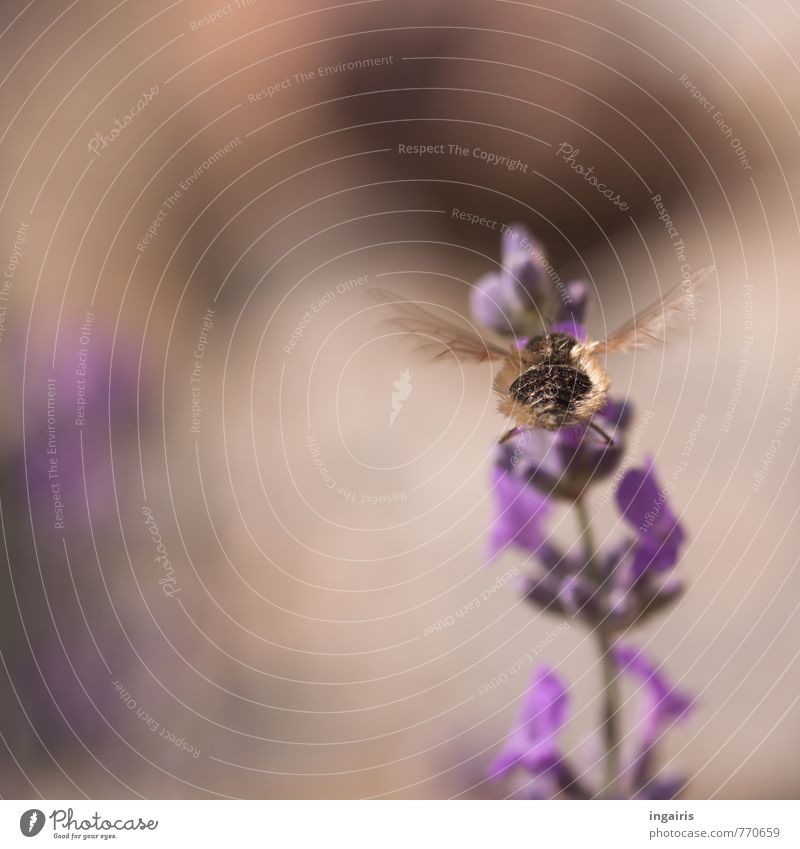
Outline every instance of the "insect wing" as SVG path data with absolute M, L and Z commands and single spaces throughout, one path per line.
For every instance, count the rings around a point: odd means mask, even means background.
M 452 354 L 460 361 L 477 362 L 498 361 L 507 358 L 509 352 L 499 345 L 484 338 L 479 334 L 440 316 L 417 304 L 380 289 L 371 289 L 370 294 L 381 303 L 389 305 L 392 309 L 392 315 L 383 321 L 391 329 L 405 333 L 412 339 L 417 349 L 433 360 L 441 360 Z
M 676 325 L 698 298 L 698 290 L 711 276 L 715 270 L 714 266 L 708 266 L 698 271 L 668 291 L 663 297 L 640 312 L 633 318 L 626 322 L 599 344 L 595 350 L 600 353 L 619 352 L 626 352 L 637 349 L 657 346 L 665 341 L 667 327 Z

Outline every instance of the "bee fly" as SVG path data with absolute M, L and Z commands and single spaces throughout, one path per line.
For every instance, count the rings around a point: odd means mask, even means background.
M 611 444 L 611 438 L 591 419 L 605 406 L 610 382 L 601 361 L 602 355 L 655 346 L 665 341 L 666 331 L 696 301 L 698 288 L 713 274 L 714 266 L 708 266 L 683 281 L 601 341 L 581 340 L 565 332 L 547 332 L 531 337 L 521 346 L 504 347 L 435 314 L 416 304 L 379 290 L 371 290 L 379 299 L 392 305 L 395 312 L 387 322 L 394 328 L 415 337 L 418 348 L 436 361 L 451 354 L 460 361 L 503 363 L 494 381 L 494 388 L 499 397 L 498 407 L 512 425 L 501 438 L 501 443 L 522 430 L 540 428 L 553 431 L 576 425 L 586 425 L 599 433 Z

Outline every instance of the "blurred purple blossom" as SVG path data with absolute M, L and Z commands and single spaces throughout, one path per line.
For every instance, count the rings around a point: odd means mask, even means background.
M 95 603 L 100 592 L 112 590 L 117 580 L 116 564 L 102 559 L 117 520 L 117 502 L 124 503 L 136 494 L 115 488 L 115 476 L 123 465 L 139 460 L 131 449 L 137 435 L 138 354 L 131 339 L 114 338 L 95 324 L 89 331 L 65 332 L 54 361 L 52 345 L 32 344 L 16 353 L 25 370 L 16 387 L 22 401 L 15 411 L 18 438 L 6 444 L 0 490 L 10 562 L 18 565 L 9 575 L 9 599 L 0 627 L 0 637 L 9 676 L 33 734 L 49 748 L 91 738 L 105 730 L 93 703 L 105 717 L 120 702 L 109 686 L 109 671 L 99 654 L 95 638 L 118 673 L 131 677 L 137 660 L 126 648 L 129 638 L 121 629 L 114 607 Z M 147 408 L 145 387 L 139 412 Z M 91 537 L 85 531 L 91 517 Z
M 547 499 L 517 476 L 506 471 L 497 465 L 492 474 L 492 484 L 497 504 L 497 515 L 491 531 L 489 549 L 489 554 L 492 559 L 509 545 L 515 545 L 535 554 L 547 535 L 542 525 L 551 510 Z
M 581 791 L 558 746 L 556 736 L 568 719 L 568 698 L 566 688 L 553 669 L 541 667 L 536 672 L 529 688 L 523 699 L 517 724 L 490 766 L 489 775 L 496 779 L 507 776 L 517 769 L 523 770 L 535 780 L 532 789 L 534 795 L 539 795 L 540 783 L 545 783 L 550 795 L 554 791 L 580 796 Z
M 517 723 L 489 767 L 488 776 L 495 780 L 506 778 L 519 770 L 528 777 L 523 794 L 529 798 L 549 798 L 560 796 L 567 798 L 586 798 L 590 795 L 585 778 L 588 770 L 576 767 L 558 745 L 557 736 L 569 719 L 569 703 L 566 685 L 552 668 L 542 666 L 535 673 L 521 705 Z M 663 734 L 673 723 L 685 718 L 691 710 L 692 698 L 672 686 L 663 674 L 635 647 L 617 645 L 612 652 L 620 676 L 629 673 L 639 682 L 637 705 L 639 717 L 635 729 L 638 737 L 632 762 L 625 771 L 624 782 L 631 798 L 670 799 L 675 797 L 685 782 L 676 777 L 666 778 L 654 775 L 654 757 L 656 745 Z
M 495 759 L 490 770 L 495 777 L 505 775 L 518 765 L 535 774 L 548 771 L 554 768 L 561 759 L 555 737 L 567 720 L 568 702 L 566 688 L 552 669 L 543 666 L 537 672 L 522 702 L 518 723 L 504 746 Z
M 547 321 L 552 329 L 570 333 L 579 338 L 586 336 L 582 326 L 589 298 L 589 287 L 584 281 L 576 280 L 564 284 L 547 261 L 543 248 L 522 224 L 512 224 L 502 235 L 500 269 L 496 272 L 489 272 L 479 279 L 471 290 L 470 301 L 472 314 L 479 323 L 500 334 L 526 337 L 542 331 Z
M 637 751 L 630 769 L 630 781 L 634 795 L 642 795 L 646 798 L 658 798 L 653 793 L 658 792 L 659 796 L 675 786 L 680 787 L 682 782 L 674 780 L 659 780 L 654 775 L 654 750 L 663 733 L 675 722 L 686 718 L 691 711 L 693 700 L 689 695 L 675 688 L 661 671 L 644 654 L 641 650 L 633 646 L 617 645 L 613 651 L 615 660 L 621 673 L 629 673 L 640 682 L 638 693 L 639 715 L 636 728 L 640 735 Z
M 612 475 L 618 467 L 627 449 L 625 438 L 631 417 L 630 404 L 610 399 L 596 418 L 613 440 L 613 444 L 608 444 L 598 435 L 584 426 L 566 428 L 556 431 L 537 429 L 518 433 L 506 442 L 497 446 L 495 458 L 496 466 L 512 471 L 546 496 L 573 500 L 580 497 L 589 484 Z
M 672 569 L 677 562 L 679 550 L 685 540 L 685 534 L 677 517 L 667 503 L 665 490 L 659 486 L 654 470 L 654 462 L 649 458 L 644 468 L 629 470 L 623 478 L 616 495 L 619 509 L 624 519 L 634 528 L 638 540 L 633 566 L 634 578 L 649 572 L 662 572 Z

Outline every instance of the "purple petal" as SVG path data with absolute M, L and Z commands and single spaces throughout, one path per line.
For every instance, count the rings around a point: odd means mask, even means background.
M 501 750 L 492 762 L 489 772 L 492 777 L 501 777 L 519 765 L 535 775 L 555 770 L 562 759 L 555 740 L 556 735 L 566 722 L 568 711 L 568 700 L 566 688 L 553 670 L 548 667 L 541 667 L 535 674 L 531 684 L 522 702 L 518 724 Z
M 567 319 L 554 322 L 548 327 L 550 331 L 556 333 L 565 333 L 574 337 L 582 341 L 586 340 L 588 336 L 587 332 L 584 326 L 573 320 Z
M 652 534 L 663 541 L 675 530 L 679 528 L 678 519 L 671 509 L 666 498 L 666 490 L 660 486 L 654 471 L 654 461 L 648 457 L 646 467 L 629 470 L 623 478 L 617 492 L 617 504 L 624 518 L 642 535 Z M 684 533 L 680 530 L 681 542 Z
M 521 747 L 514 745 L 510 741 L 498 753 L 492 761 L 488 769 L 488 776 L 493 779 L 499 779 L 510 773 L 515 768 L 519 765 L 524 752 Z
M 664 542 L 660 542 L 649 537 L 640 538 L 634 550 L 634 556 L 632 568 L 632 575 L 635 580 L 645 574 L 654 573 L 661 573 L 671 570 L 678 563 L 680 546 L 683 541 L 682 532 L 678 527 L 669 540 Z
M 597 415 L 607 424 L 611 425 L 615 428 L 625 429 L 629 424 L 632 412 L 631 405 L 626 399 L 616 399 L 608 398 L 606 405 Z
M 513 544 L 533 553 L 537 551 L 545 541 L 547 536 L 543 524 L 549 513 L 549 505 L 546 498 L 515 475 L 495 466 L 492 475 L 492 486 L 497 506 L 497 514 L 491 529 L 489 551 L 492 558 L 508 545 Z
M 651 748 L 669 724 L 686 716 L 692 707 L 691 697 L 675 688 L 644 654 L 641 650 L 632 646 L 617 645 L 612 652 L 621 672 L 630 672 L 642 682 L 643 696 L 643 742 L 643 748 Z
M 510 256 L 503 256 L 503 265 L 508 275 L 514 282 L 521 297 L 524 309 L 537 311 L 552 298 L 554 288 L 541 263 L 530 250 L 521 249 Z
M 625 474 L 616 493 L 618 507 L 623 517 L 635 530 L 639 539 L 633 567 L 634 575 L 638 577 L 649 571 L 660 572 L 673 568 L 678 559 L 679 551 L 685 540 L 685 534 L 676 516 L 669 507 L 664 489 L 660 487 L 653 471 L 653 462 L 651 458 L 645 468 L 632 469 Z
M 653 510 L 658 503 L 661 492 L 653 471 L 652 459 L 647 467 L 631 469 L 623 477 L 616 494 L 617 504 L 624 519 L 642 533 L 640 529 L 647 521 L 647 513 Z
M 538 669 L 522 702 L 520 712 L 520 718 L 532 736 L 540 737 L 553 734 L 561 728 L 566 721 L 568 713 L 568 697 L 566 687 L 551 667 L 543 666 Z
M 516 222 L 508 227 L 503 233 L 501 239 L 501 254 L 504 258 L 511 255 L 520 249 L 520 244 L 536 244 L 527 227 L 523 223 Z
M 501 254 L 502 266 L 515 281 L 520 292 L 525 296 L 525 309 L 532 309 L 546 301 L 552 296 L 554 287 L 545 270 L 545 254 L 542 246 L 530 233 L 524 225 L 516 223 L 504 232 L 501 243 Z
M 524 310 L 523 303 L 514 280 L 503 272 L 498 273 L 490 273 L 481 278 L 470 291 L 470 307 L 473 317 L 482 325 L 503 335 L 514 334 L 517 324 L 516 318 Z
M 563 290 L 558 293 L 559 309 L 554 320 L 558 322 L 572 323 L 580 326 L 585 319 L 590 292 L 589 284 L 581 280 L 575 280 L 567 283 Z

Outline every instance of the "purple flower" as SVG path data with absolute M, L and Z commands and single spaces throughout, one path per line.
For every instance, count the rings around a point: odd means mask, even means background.
M 86 331 L 66 319 L 54 367 L 52 345 L 31 345 L 26 352 L 24 386 L 20 369 L 15 389 L 21 398 L 18 413 L 25 412 L 26 441 L 23 448 L 20 414 L 19 442 L 5 445 L 0 483 L 8 548 L 19 614 L 27 629 L 24 642 L 10 617 L 0 622 L 0 642 L 10 646 L 5 660 L 32 729 L 48 747 L 75 744 L 73 731 L 83 740 L 106 732 L 92 702 L 105 717 L 120 702 L 109 686 L 109 673 L 94 646 L 86 641 L 88 627 L 115 673 L 130 680 L 135 672 L 137 658 L 124 650 L 133 634 L 121 632 L 116 609 L 113 616 L 97 577 L 108 567 L 110 579 L 117 577 L 111 561 L 101 560 L 118 525 L 117 506 L 137 497 L 130 488 L 114 487 L 115 474 L 123 478 L 128 463 L 138 463 L 138 455 L 130 450 L 136 439 L 138 354 L 130 339 L 111 337 L 99 324 Z M 89 516 L 97 552 L 86 548 Z M 53 608 L 48 617 L 42 592 L 46 593 Z M 146 378 L 142 390 L 142 408 L 146 409 Z M 15 351 L 21 365 L 24 351 L 21 347 Z M 116 450 L 112 467 L 111 439 Z
M 567 720 L 568 700 L 566 688 L 554 671 L 547 667 L 541 667 L 536 673 L 522 703 L 518 723 L 490 767 L 490 774 L 496 778 L 505 776 L 518 766 L 523 767 L 533 774 L 540 774 L 554 769 L 562 759 L 556 743 L 556 735 Z
M 604 625 L 609 628 L 620 631 L 642 620 L 672 603 L 683 593 L 683 583 L 674 578 L 666 579 L 655 573 L 648 572 L 638 573 L 635 568 L 639 542 L 625 539 L 600 555 L 603 601 L 601 618 L 593 625 Z
M 520 588 L 523 595 L 538 607 L 557 614 L 581 619 L 587 626 L 619 632 L 644 620 L 676 600 L 683 591 L 682 583 L 674 579 L 664 581 L 655 576 L 646 575 L 633 580 L 631 568 L 635 544 L 627 540 L 598 553 L 596 560 L 597 574 L 593 580 L 586 573 L 586 562 L 579 555 L 562 553 L 547 540 L 536 553 L 543 570 L 540 574 L 522 579 Z
M 586 794 L 559 749 L 556 739 L 558 733 L 567 721 L 568 713 L 568 699 L 566 687 L 553 670 L 547 667 L 541 667 L 536 672 L 522 703 L 517 724 L 489 767 L 489 778 L 496 779 L 506 777 L 519 768 L 531 777 L 522 794 L 529 798 L 550 798 L 561 793 L 569 798 L 586 798 Z
M 642 724 L 643 732 L 643 742 L 649 746 L 655 744 L 663 731 L 670 723 L 685 716 L 692 706 L 691 697 L 675 688 L 649 659 L 645 655 L 642 650 L 630 645 L 616 645 L 613 650 L 615 660 L 621 672 L 629 672 L 641 681 L 643 698 L 645 702 Z
M 644 496 L 645 506 L 638 514 L 636 498 L 625 519 L 646 522 L 647 502 L 661 503 L 659 519 L 633 539 L 628 538 L 596 552 L 591 568 L 585 557 L 573 550 L 568 555 L 557 548 L 549 539 L 543 522 L 549 517 L 552 497 L 577 500 L 593 482 L 611 474 L 621 462 L 630 410 L 626 403 L 610 400 L 601 415 L 606 427 L 616 436 L 613 447 L 597 441 L 590 433 L 576 434 L 574 427 L 554 432 L 534 431 L 522 433 L 497 448 L 493 476 L 498 508 L 492 531 L 490 550 L 492 558 L 510 542 L 535 555 L 544 571 L 523 580 L 522 594 L 542 609 L 585 620 L 587 625 L 620 631 L 668 606 L 684 591 L 681 581 L 664 578 L 665 571 L 676 564 L 683 533 L 663 500 L 657 501 L 659 491 L 652 471 L 631 470 L 623 479 L 617 499 L 630 505 L 632 491 Z M 647 485 L 636 485 L 646 479 Z
M 633 792 L 647 798 L 657 798 L 653 793 L 679 792 L 682 782 L 657 779 L 653 776 L 653 756 L 656 745 L 663 734 L 674 722 L 685 718 L 691 710 L 693 701 L 689 695 L 676 689 L 640 649 L 632 646 L 616 645 L 613 650 L 614 658 L 621 673 L 630 673 L 641 682 L 639 702 L 640 706 L 640 719 L 637 726 L 640 730 L 640 738 L 634 760 L 629 770 Z
M 487 274 L 478 281 L 471 291 L 470 300 L 472 314 L 481 324 L 503 335 L 529 335 L 533 332 L 541 332 L 544 325 L 542 315 L 548 309 L 553 293 L 553 287 L 546 273 L 542 249 L 522 225 L 514 225 L 503 234 L 501 253 L 501 267 L 499 271 Z
M 54 527 L 54 487 L 58 488 L 59 500 L 64 504 L 64 527 L 86 515 L 87 496 L 93 524 L 116 517 L 115 499 L 124 495 L 118 490 L 115 494 L 110 438 L 114 442 L 118 475 L 120 464 L 126 462 L 126 453 L 120 446 L 135 438 L 137 411 L 138 354 L 130 342 L 121 337 L 114 339 L 98 326 L 93 328 L 86 344 L 80 347 L 75 335 L 65 335 L 64 350 L 52 368 L 51 349 L 29 347 L 26 362 L 26 384 L 23 388 L 28 432 L 26 451 L 20 446 L 6 457 L 7 474 L 25 501 L 30 496 L 30 508 L 35 520 L 46 530 Z M 60 534 L 55 539 L 57 549 L 61 549 Z M 142 391 L 143 407 L 147 397 L 146 391 Z
M 512 544 L 530 554 L 535 565 L 520 581 L 522 594 L 539 608 L 578 620 L 608 639 L 675 601 L 684 588 L 671 574 L 686 536 L 655 475 L 652 460 L 624 474 L 616 494 L 616 504 L 626 524 L 636 532 L 612 544 L 595 547 L 585 495 L 592 484 L 617 472 L 624 456 L 632 407 L 624 400 L 610 399 L 592 422 L 612 438 L 610 444 L 588 424 L 549 432 L 542 429 L 518 430 L 495 449 L 492 479 L 497 508 L 490 539 L 491 557 Z M 502 271 L 479 280 L 472 301 L 474 317 L 496 331 L 517 334 L 517 344 L 524 345 L 526 337 L 547 329 L 586 339 L 583 325 L 591 287 L 581 281 L 551 283 L 544 274 L 553 271 L 525 229 L 517 226 L 503 236 Z M 586 786 L 578 780 L 555 740 L 567 719 L 567 690 L 552 669 L 539 669 L 524 699 L 518 724 L 490 766 L 495 779 L 520 770 L 530 777 L 521 795 L 537 798 L 589 798 Z M 666 728 L 689 713 L 690 697 L 673 688 L 638 648 L 615 646 L 614 656 L 618 669 L 640 679 L 640 719 L 634 756 L 622 775 L 607 777 L 614 789 L 603 791 L 643 799 L 675 799 L 684 786 L 683 780 L 657 775 L 654 751 Z M 545 526 L 555 498 L 572 502 L 577 506 L 576 544 L 563 549 L 551 542 Z M 613 723 L 606 724 L 609 752 L 621 742 Z M 606 664 L 606 687 L 610 688 L 609 672 Z
M 572 500 L 581 496 L 590 483 L 604 478 L 613 473 L 621 461 L 626 449 L 625 437 L 630 418 L 630 404 L 609 399 L 604 409 L 596 415 L 597 422 L 613 440 L 613 444 L 607 444 L 600 435 L 585 426 L 565 428 L 557 431 L 529 430 L 517 434 L 497 449 L 496 463 L 503 468 L 515 467 L 519 475 L 545 495 Z
M 585 339 L 587 335 L 583 327 L 589 299 L 590 290 L 588 284 L 581 280 L 569 281 L 559 292 L 558 307 L 551 330 L 567 333 L 581 339 Z
M 493 489 L 497 505 L 496 517 L 492 526 L 490 537 L 489 554 L 492 559 L 508 545 L 513 544 L 534 554 L 546 541 L 546 533 L 542 524 L 550 511 L 547 499 L 515 475 L 499 467 L 495 467 L 492 477 Z
M 653 460 L 649 460 L 644 468 L 629 470 L 622 479 L 616 495 L 618 507 L 624 519 L 633 527 L 637 534 L 637 542 L 632 570 L 635 579 L 650 572 L 664 572 L 674 567 L 678 559 L 679 550 L 685 539 L 685 534 L 677 518 L 668 505 L 664 489 L 660 487 L 654 473 Z
M 486 327 L 500 334 L 526 337 L 541 333 L 545 327 L 567 333 L 584 340 L 587 332 L 582 328 L 591 289 L 584 281 L 576 280 L 563 284 L 547 261 L 542 247 L 522 224 L 514 224 L 504 232 L 501 245 L 501 267 L 499 271 L 488 273 L 478 280 L 470 294 L 471 311 L 475 319 Z

